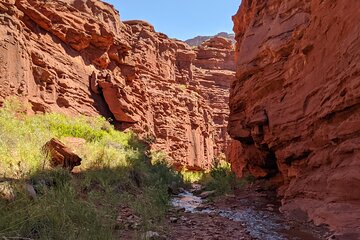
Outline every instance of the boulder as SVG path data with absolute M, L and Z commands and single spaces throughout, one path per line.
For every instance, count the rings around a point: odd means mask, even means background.
M 43 150 L 46 152 L 50 159 L 50 163 L 52 167 L 56 167 L 60 166 L 61 167 L 69 170 L 70 172 L 76 166 L 80 165 L 82 160 L 79 156 L 74 153 L 60 141 L 54 138 L 49 141 L 43 146 Z

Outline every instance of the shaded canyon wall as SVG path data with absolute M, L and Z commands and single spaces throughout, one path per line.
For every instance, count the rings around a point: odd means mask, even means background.
M 346 232 L 359 232 L 360 214 L 360 139 L 360 46 L 359 42 L 360 2 L 355 0 L 344 1 L 338 0 L 271 0 L 267 1 L 251 0 L 243 0 L 239 11 L 233 18 L 237 41 L 236 52 L 236 81 L 231 85 L 230 102 L 230 112 L 228 130 L 233 140 L 229 156 L 235 170 L 239 175 L 250 173 L 260 178 L 272 178 L 282 183 L 278 193 L 283 196 L 283 210 L 290 212 L 304 212 L 318 224 L 323 223 L 329 224 L 335 230 Z

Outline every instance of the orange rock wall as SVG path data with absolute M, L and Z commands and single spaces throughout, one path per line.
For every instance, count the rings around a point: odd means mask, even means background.
M 35 113 L 50 112 L 61 112 L 67 114 L 101 115 L 113 119 L 116 126 L 121 129 L 131 128 L 147 141 L 152 143 L 152 149 L 165 151 L 175 166 L 197 170 L 210 167 L 214 158 L 225 151 L 228 139 L 226 132 L 228 109 L 227 102 L 230 83 L 235 74 L 233 61 L 234 49 L 226 40 L 219 38 L 194 50 L 182 41 L 168 38 L 165 34 L 155 32 L 154 27 L 144 21 L 133 21 L 121 22 L 118 13 L 111 5 L 95 0 L 0 0 L 0 105 L 6 97 L 16 95 L 28 102 Z
M 248 171 L 258 177 L 282 179 L 283 183 L 278 192 L 284 197 L 283 210 L 298 212 L 304 212 L 317 223 L 326 223 L 336 230 L 354 232 L 359 231 L 360 215 L 360 124 L 360 49 L 359 40 L 360 28 L 359 1 L 323 0 L 271 0 L 267 1 L 243 0 L 238 13 L 233 17 L 237 43 L 236 50 L 236 81 L 231 85 L 230 102 L 229 133 L 237 142 L 232 143 L 230 154 L 234 169 L 240 175 Z

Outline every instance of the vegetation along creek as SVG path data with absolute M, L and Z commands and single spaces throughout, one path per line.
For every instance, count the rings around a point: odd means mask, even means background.
M 194 0 L 170 1 L 152 0 L 0 0 L 0 240 L 104 240 L 113 239 L 224 240 L 360 240 L 360 8 L 360 0 Z

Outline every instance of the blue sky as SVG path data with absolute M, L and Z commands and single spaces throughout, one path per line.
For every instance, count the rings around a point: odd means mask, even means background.
M 162 32 L 173 38 L 184 40 L 200 35 L 214 35 L 219 32 L 227 32 L 232 33 L 233 24 L 231 18 L 231 16 L 235 14 L 242 0 L 104 0 L 114 5 L 120 13 L 121 20 L 132 20 L 134 19 L 145 20 L 154 25 L 156 31 Z

